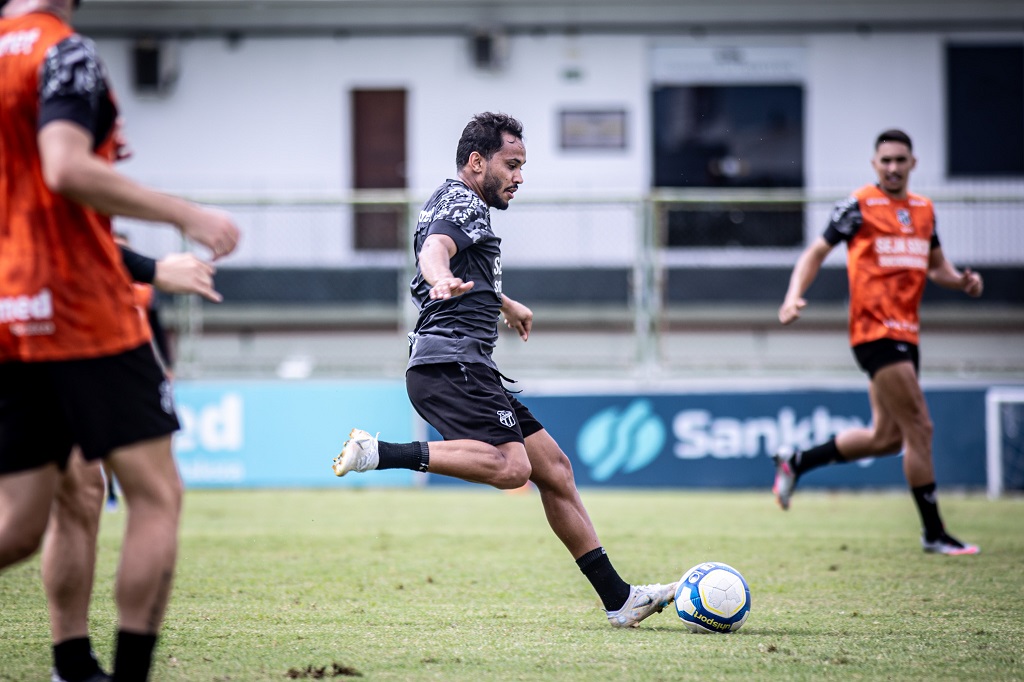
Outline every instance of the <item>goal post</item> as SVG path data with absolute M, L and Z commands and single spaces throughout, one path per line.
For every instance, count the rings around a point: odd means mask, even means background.
M 989 389 L 986 394 L 986 463 L 987 493 L 989 498 L 994 499 L 1003 495 L 1007 491 L 1024 491 L 1024 387 L 999 387 Z

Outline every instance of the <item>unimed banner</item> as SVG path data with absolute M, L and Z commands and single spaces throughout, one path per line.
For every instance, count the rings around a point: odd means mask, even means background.
M 402 486 L 414 483 L 413 472 L 393 470 L 336 478 L 330 466 L 354 426 L 388 435 L 389 439 L 400 442 L 413 440 L 413 418 L 403 382 L 192 382 L 182 381 L 175 384 L 176 407 L 183 428 L 174 438 L 174 450 L 186 487 L 315 487 L 338 486 Z
M 781 445 L 809 448 L 848 428 L 870 424 L 870 407 L 865 390 L 796 391 L 544 396 L 519 396 L 570 456 L 579 487 L 771 488 L 774 472 L 771 455 Z M 934 424 L 934 456 L 939 486 L 981 487 L 985 485 L 984 389 L 925 391 Z M 844 488 L 905 486 L 901 455 L 821 468 L 801 479 L 800 487 Z M 430 475 L 429 485 L 450 484 L 450 479 Z

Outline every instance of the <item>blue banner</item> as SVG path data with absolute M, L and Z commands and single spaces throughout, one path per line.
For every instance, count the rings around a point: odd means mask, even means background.
M 774 472 L 770 455 L 782 444 L 805 449 L 824 442 L 844 429 L 866 427 L 872 418 L 866 390 L 796 390 L 792 391 L 560 396 L 520 397 L 570 457 L 579 487 L 771 488 Z M 925 391 L 934 425 L 933 454 L 939 487 L 985 487 L 985 442 L 984 389 Z M 800 479 L 800 488 L 904 487 L 901 456 L 892 456 L 821 468 Z M 453 483 L 452 479 L 430 475 L 430 485 Z
M 413 440 L 413 415 L 403 382 L 178 382 L 175 386 L 175 397 L 182 429 L 174 438 L 174 450 L 186 487 L 248 487 L 405 486 L 415 483 L 413 472 L 401 470 L 380 471 L 368 476 L 352 475 L 340 479 L 334 476 L 330 466 L 353 427 L 386 433 L 389 441 L 402 442 Z

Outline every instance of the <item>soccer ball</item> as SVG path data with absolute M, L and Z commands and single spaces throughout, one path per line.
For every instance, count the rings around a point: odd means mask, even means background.
M 742 575 L 729 565 L 718 562 L 706 562 L 697 565 L 683 574 L 675 593 L 675 606 L 678 616 L 691 631 L 701 633 L 726 633 L 738 631 L 747 620 L 751 604 L 749 587 Z

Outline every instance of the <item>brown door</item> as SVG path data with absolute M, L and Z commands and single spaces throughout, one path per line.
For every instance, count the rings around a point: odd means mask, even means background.
M 351 94 L 353 148 L 354 190 L 406 189 L 406 90 L 353 90 Z M 354 208 L 355 246 L 356 250 L 394 250 L 401 245 L 400 235 L 406 220 L 406 207 L 402 205 L 375 204 L 371 205 L 358 205 Z

